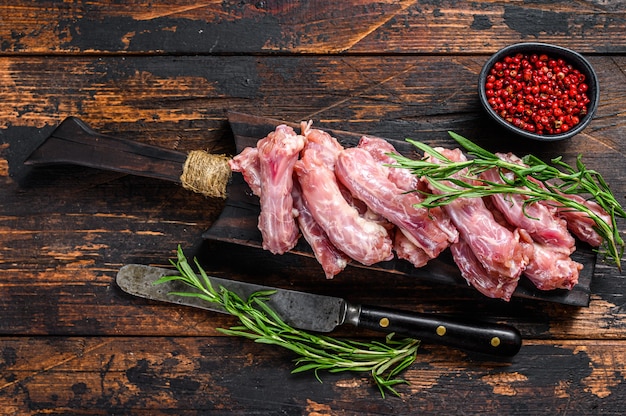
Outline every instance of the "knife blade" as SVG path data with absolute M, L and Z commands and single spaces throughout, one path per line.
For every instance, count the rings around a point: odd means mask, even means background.
M 286 323 L 296 328 L 310 331 L 327 333 L 346 323 L 358 327 L 388 333 L 394 333 L 418 339 L 424 342 L 430 342 L 479 353 L 511 358 L 521 349 L 522 339 L 518 330 L 510 325 L 485 322 L 473 322 L 443 315 L 419 313 L 375 306 L 352 304 L 341 298 L 289 290 L 210 276 L 211 284 L 217 288 L 221 286 L 245 299 L 255 292 L 267 290 L 274 290 L 267 303 Z M 197 298 L 173 295 L 172 292 L 189 291 L 189 287 L 177 280 L 154 285 L 159 278 L 177 274 L 174 270 L 130 263 L 122 267 L 117 274 L 116 283 L 125 292 L 139 297 L 224 313 L 228 313 L 218 305 L 207 302 Z

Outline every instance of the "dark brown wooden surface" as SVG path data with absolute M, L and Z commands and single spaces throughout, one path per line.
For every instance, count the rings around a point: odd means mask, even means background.
M 15 2 L 0 6 L 0 403 L 2 414 L 182 414 L 345 415 L 368 414 L 622 414 L 626 403 L 626 283 L 622 271 L 600 260 L 594 271 L 590 307 L 575 307 L 523 299 L 504 302 L 486 299 L 472 291 L 353 267 L 327 282 L 313 260 L 292 255 L 274 256 L 253 248 L 203 240 L 202 235 L 216 220 L 225 203 L 185 191 L 174 183 L 75 166 L 23 167 L 21 162 L 67 115 L 79 116 L 100 132 L 183 152 L 199 148 L 221 153 L 235 151 L 225 111 L 232 110 L 291 121 L 313 119 L 317 125 L 402 140 L 407 137 L 450 146 L 446 131 L 454 130 L 493 150 L 531 152 L 545 158 L 562 155 L 570 163 L 581 153 L 587 165 L 602 172 L 621 201 L 626 194 L 626 128 L 624 122 L 626 43 L 624 2 L 461 2 L 451 1 L 379 2 L 330 0 L 322 2 L 141 2 Z M 490 360 L 434 345 L 422 345 L 416 363 L 404 373 L 410 385 L 398 388 L 402 396 L 382 399 L 365 374 L 321 374 L 322 384 L 311 374 L 290 375 L 293 356 L 284 351 L 219 334 L 215 329 L 235 324 L 231 317 L 133 298 L 121 292 L 113 281 L 118 268 L 127 262 L 166 266 L 180 243 L 188 254 L 197 256 L 210 273 L 319 293 L 345 296 L 355 301 L 435 313 L 454 313 L 515 324 L 525 337 L 521 352 L 509 362 Z M 585 54 L 599 74 L 602 101 L 595 119 L 581 135 L 560 143 L 524 143 L 505 135 L 487 119 L 478 106 L 475 80 L 483 62 L 501 46 L 527 40 L 557 43 Z M 336 336 L 373 338 L 375 333 L 339 329 Z

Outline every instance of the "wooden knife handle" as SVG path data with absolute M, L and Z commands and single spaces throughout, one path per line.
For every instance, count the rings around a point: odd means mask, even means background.
M 181 184 L 185 187 L 199 193 L 212 197 L 218 196 L 225 197 L 225 189 L 230 177 L 230 169 L 227 164 L 228 158 L 222 155 L 212 155 L 202 151 L 193 151 L 188 155 L 181 152 L 101 134 L 94 131 L 83 121 L 75 117 L 67 117 L 52 133 L 23 163 L 30 165 L 71 164 L 170 181 Z M 207 164 L 215 169 L 197 172 L 192 171 L 200 161 L 200 168 Z
M 372 306 L 361 306 L 358 326 L 364 328 L 390 333 L 393 332 L 421 340 L 425 342 L 431 342 L 480 353 L 506 357 L 514 356 L 521 349 L 522 339 L 520 333 L 513 327 L 508 325 L 479 322 L 471 322 L 433 314 L 426 314 L 414 312 L 407 312 Z

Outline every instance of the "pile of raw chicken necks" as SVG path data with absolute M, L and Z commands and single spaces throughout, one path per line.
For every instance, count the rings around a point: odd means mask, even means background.
M 363 136 L 357 147 L 345 148 L 327 132 L 312 128 L 310 123 L 302 123 L 300 135 L 287 125 L 281 125 L 257 143 L 257 147 L 248 147 L 230 161 L 231 171 L 240 172 L 252 190 L 260 199 L 261 210 L 258 223 L 263 239 L 263 248 L 275 254 L 282 254 L 293 248 L 301 235 L 309 243 L 327 278 L 331 278 L 343 270 L 349 262 L 354 261 L 367 265 L 390 260 L 396 255 L 419 268 L 448 248 L 466 281 L 486 296 L 509 300 L 521 276 L 525 275 L 539 290 L 570 289 L 577 283 L 582 265 L 569 258 L 575 249 L 575 241 L 572 234 L 594 246 L 600 246 L 601 239 L 593 228 L 594 222 L 585 214 L 538 202 L 525 206 L 521 195 L 497 195 L 486 198 L 460 198 L 440 208 L 425 209 L 417 206 L 425 192 L 439 192 L 428 187 L 428 182 L 415 176 L 407 169 L 390 166 L 396 162 L 390 155 L 398 153 L 389 142 L 379 138 Z M 451 161 L 467 160 L 461 150 L 436 148 Z M 484 173 L 486 179 L 494 182 L 503 181 L 496 169 Z M 497 154 L 502 158 L 520 163 L 520 159 L 511 154 Z M 439 159 L 428 157 L 435 163 Z

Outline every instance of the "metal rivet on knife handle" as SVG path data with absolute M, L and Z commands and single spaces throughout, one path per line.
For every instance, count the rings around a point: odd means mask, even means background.
M 446 332 L 446 327 L 442 325 L 441 325 L 437 327 L 436 330 L 437 335 L 442 336 L 444 336 Z

